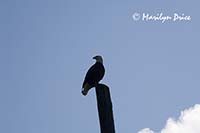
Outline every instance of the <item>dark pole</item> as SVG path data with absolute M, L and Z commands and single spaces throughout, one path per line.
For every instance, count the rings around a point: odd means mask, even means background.
M 113 116 L 112 105 L 110 94 L 109 87 L 103 84 L 98 84 L 96 87 L 96 92 L 97 102 L 99 118 L 101 133 L 115 133 L 114 122 Z

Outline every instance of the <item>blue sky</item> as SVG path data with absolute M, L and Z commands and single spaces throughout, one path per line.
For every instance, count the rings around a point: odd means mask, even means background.
M 1 18 L 0 27 L 0 59 L 1 63 L 0 68 L 0 103 L 1 107 L 0 114 L 0 132 L 7 133 L 72 133 L 84 132 L 87 133 L 99 132 L 99 124 L 94 89 L 90 91 L 87 97 L 81 95 L 81 88 L 84 77 L 88 69 L 94 62 L 92 56 L 99 54 L 103 56 L 106 70 L 106 74 L 102 82 L 106 84 L 110 87 L 112 98 L 116 131 L 119 133 L 134 133 L 144 128 L 149 127 L 155 130 L 159 130 L 163 128 L 168 118 L 173 117 L 177 118 L 180 114 L 180 111 L 193 106 L 199 103 L 200 71 L 199 33 L 200 33 L 199 1 L 187 1 L 183 0 L 171 1 L 147 1 L 141 0 L 133 1 L 129 0 L 125 1 L 96 1 L 92 0 L 80 1 L 60 0 L 56 1 L 50 0 L 24 0 L 16 1 L 0 1 L 0 14 Z M 155 14 L 162 12 L 167 15 L 171 15 L 174 13 L 183 13 L 192 17 L 192 21 L 172 22 L 163 23 L 156 21 L 145 22 L 140 20 L 135 22 L 132 18 L 133 12 Z

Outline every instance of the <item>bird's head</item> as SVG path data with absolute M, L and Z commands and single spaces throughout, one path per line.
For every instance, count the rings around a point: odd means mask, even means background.
M 92 58 L 96 60 L 96 62 L 98 62 L 103 63 L 103 59 L 102 56 L 98 55 L 96 56 L 95 56 Z

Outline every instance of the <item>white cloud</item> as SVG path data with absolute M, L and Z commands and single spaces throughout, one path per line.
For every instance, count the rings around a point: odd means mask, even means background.
M 181 112 L 181 114 L 178 120 L 175 120 L 171 118 L 168 119 L 166 125 L 159 133 L 200 133 L 200 104 L 195 105 L 195 106 L 185 110 Z M 141 130 L 137 133 L 157 133 L 148 128 L 146 128 Z
M 146 128 L 142 130 L 137 133 L 155 133 L 155 132 L 148 128 Z

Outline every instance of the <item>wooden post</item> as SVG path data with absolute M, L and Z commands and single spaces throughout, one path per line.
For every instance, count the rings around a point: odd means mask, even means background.
M 99 118 L 100 126 L 101 133 L 115 133 L 114 122 L 113 116 L 112 105 L 110 94 L 109 87 L 103 84 L 98 84 L 96 87 L 96 92 L 97 102 Z

